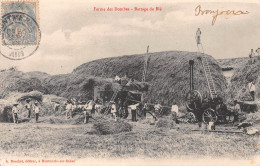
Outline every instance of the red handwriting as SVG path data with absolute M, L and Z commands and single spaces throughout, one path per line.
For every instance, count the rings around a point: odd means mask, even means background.
M 198 5 L 195 9 L 195 16 L 211 14 L 213 18 L 212 21 L 212 25 L 214 25 L 216 21 L 218 16 L 222 15 L 229 16 L 241 15 L 245 14 L 249 14 L 251 12 L 245 11 L 240 11 L 242 10 L 237 11 L 233 10 L 222 10 L 222 11 L 218 9 L 216 10 L 203 10 L 201 9 L 201 5 Z

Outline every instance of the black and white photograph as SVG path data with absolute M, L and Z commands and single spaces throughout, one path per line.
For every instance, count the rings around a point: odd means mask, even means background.
M 260 0 L 242 1 L 203 1 L 188 0 L 184 1 L 156 0 L 110 0 L 106 1 L 102 0 L 1 0 L 0 79 L 0 166 L 79 166 L 104 166 L 108 165 L 133 166 L 164 166 L 168 165 L 193 166 L 241 165 L 260 166 L 260 161 L 260 4 Z

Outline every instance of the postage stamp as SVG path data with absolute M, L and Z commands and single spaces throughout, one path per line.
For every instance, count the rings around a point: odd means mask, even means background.
M 33 54 L 38 48 L 40 41 L 40 36 L 39 19 L 38 0 L 26 0 L 22 1 L 1 1 L 1 15 L 2 21 L 1 32 L 2 38 L 1 43 L 2 47 L 1 50 L 1 54 L 7 58 L 16 60 L 23 59 Z

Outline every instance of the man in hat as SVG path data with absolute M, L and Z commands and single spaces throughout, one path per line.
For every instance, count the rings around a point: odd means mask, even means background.
M 32 117 L 31 116 L 31 109 L 30 100 L 28 98 L 26 101 L 25 108 L 28 112 L 28 118 Z
M 238 100 L 234 100 L 234 122 L 235 122 L 239 121 L 238 116 L 239 118 L 239 114 L 241 113 L 241 108 L 238 102 L 236 101 Z
M 14 123 L 18 123 L 18 107 L 17 109 L 18 103 L 14 103 L 16 104 L 13 104 L 12 111 L 13 115 L 13 119 Z
M 38 102 L 35 102 L 34 108 L 36 119 L 36 124 L 38 121 L 40 109 L 38 105 Z

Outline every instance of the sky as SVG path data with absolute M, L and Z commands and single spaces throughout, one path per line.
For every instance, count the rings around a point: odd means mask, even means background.
M 14 66 L 19 70 L 27 72 L 32 71 L 39 71 L 51 74 L 63 74 L 72 72 L 75 68 L 82 64 L 96 59 L 126 55 L 139 54 L 145 53 L 147 45 L 151 46 L 149 52 L 171 51 L 174 50 L 197 52 L 197 46 L 195 40 L 195 34 L 198 27 L 202 32 L 201 38 L 205 53 L 209 54 L 218 59 L 227 58 L 248 57 L 251 48 L 256 50 L 260 45 L 260 3 L 230 3 L 224 2 L 220 3 L 204 2 L 197 3 L 191 2 L 179 3 L 172 1 L 165 2 L 152 0 L 152 1 L 140 3 L 134 0 L 121 2 L 117 1 L 105 1 L 106 3 L 100 1 L 86 0 L 76 0 L 72 1 L 64 0 L 41 0 L 39 4 L 41 39 L 39 49 L 31 56 L 22 60 L 16 61 L 0 56 L 0 70 Z M 212 14 L 195 16 L 195 9 L 199 4 L 203 10 L 223 10 L 248 11 L 249 14 L 234 16 L 219 16 L 213 26 L 212 23 Z M 142 11 L 94 11 L 94 7 L 99 8 L 112 8 L 116 7 L 121 8 L 149 8 L 161 7 L 161 11 L 146 12 Z

